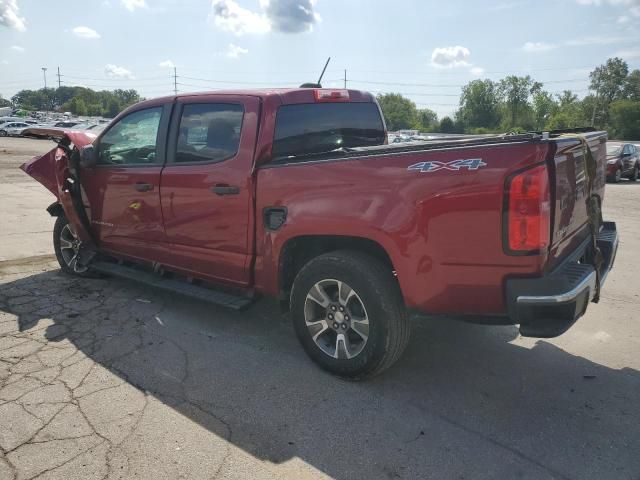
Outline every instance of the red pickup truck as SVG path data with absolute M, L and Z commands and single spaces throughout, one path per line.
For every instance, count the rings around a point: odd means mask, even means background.
M 144 101 L 123 112 L 98 136 L 71 131 L 60 134 L 58 148 L 21 166 L 58 197 L 47 211 L 57 217 L 53 242 L 62 271 L 81 276 L 101 274 L 120 276 L 238 309 L 262 295 L 278 298 L 291 313 L 295 331 L 308 355 L 323 368 L 345 377 L 358 378 L 380 372 L 397 361 L 409 339 L 411 312 L 454 315 L 485 323 L 518 324 L 522 336 L 551 337 L 565 332 L 585 311 L 590 301 L 597 301 L 601 285 L 612 266 L 619 241 L 614 222 L 603 222 L 600 212 L 606 181 L 606 132 L 543 133 L 454 137 L 414 143 L 387 145 L 384 120 L 374 96 L 361 91 L 302 88 L 188 94 Z

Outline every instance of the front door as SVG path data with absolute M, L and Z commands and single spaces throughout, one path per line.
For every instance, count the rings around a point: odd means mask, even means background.
M 188 274 L 242 287 L 249 283 L 253 244 L 253 210 L 254 198 L 252 174 L 254 153 L 258 122 L 259 102 L 257 98 L 220 95 L 184 98 L 176 104 L 171 125 L 168 152 L 168 161 L 161 178 L 161 200 L 166 239 L 172 252 L 166 262 Z
M 165 157 L 164 142 L 159 139 L 166 137 L 162 133 L 168 122 L 171 105 L 161 105 L 137 110 L 126 115 L 110 127 L 94 144 L 98 157 L 98 165 L 82 170 L 82 183 L 93 235 L 102 250 L 116 254 L 142 260 L 153 260 L 157 250 L 161 250 L 165 243 L 160 200 L 160 179 Z

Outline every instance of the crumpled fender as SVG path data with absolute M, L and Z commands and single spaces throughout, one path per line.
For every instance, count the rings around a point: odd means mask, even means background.
M 66 217 L 82 242 L 89 245 L 93 244 L 92 238 L 85 221 L 83 221 L 84 211 L 79 193 L 74 199 L 74 192 L 79 192 L 80 185 L 75 185 L 77 179 L 71 172 L 68 155 L 71 151 L 69 145 L 73 143 L 78 149 L 95 141 L 96 135 L 89 132 L 67 131 L 62 133 L 58 147 L 39 157 L 35 157 L 19 167 L 43 185 L 55 195 L 63 209 Z M 48 129 L 40 129 L 45 131 Z

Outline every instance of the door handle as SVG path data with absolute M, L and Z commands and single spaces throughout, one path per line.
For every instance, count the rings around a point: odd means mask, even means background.
M 143 182 L 139 182 L 135 184 L 135 189 L 139 192 L 145 192 L 153 190 L 154 186 L 151 184 Z
M 219 184 L 210 188 L 211 191 L 217 195 L 221 196 L 226 195 L 238 195 L 240 190 L 238 186 L 234 186 Z

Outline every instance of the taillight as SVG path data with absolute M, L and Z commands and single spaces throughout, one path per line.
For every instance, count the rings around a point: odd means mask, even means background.
M 315 98 L 316 102 L 344 102 L 349 101 L 349 94 L 348 90 L 340 89 L 332 90 L 334 89 L 314 89 L 315 94 Z
M 521 172 L 509 178 L 506 185 L 505 232 L 505 248 L 509 254 L 532 254 L 539 253 L 548 247 L 550 242 L 551 204 L 548 172 L 545 165 L 540 165 Z

